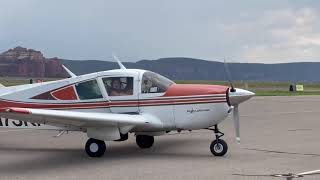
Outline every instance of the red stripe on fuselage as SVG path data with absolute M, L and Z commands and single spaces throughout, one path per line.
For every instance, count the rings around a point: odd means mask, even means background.
M 141 99 L 140 101 L 136 100 L 114 101 L 109 102 L 105 101 L 97 102 L 75 103 L 46 103 L 36 102 L 38 103 L 32 102 L 21 102 L 4 100 L 4 99 L 0 100 L 0 108 L 17 107 L 29 108 L 50 109 L 85 109 L 100 108 L 119 107 L 123 107 L 146 106 L 169 105 L 189 104 L 206 103 L 221 103 L 226 102 L 226 97 L 225 93 L 220 95 L 210 96 L 206 96 L 200 97 L 202 96 L 182 97 L 163 98 L 149 99 Z

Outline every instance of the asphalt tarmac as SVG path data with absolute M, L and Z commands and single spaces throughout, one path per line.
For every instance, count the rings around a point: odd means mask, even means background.
M 119 180 L 134 179 L 158 180 L 169 179 L 195 179 L 260 180 L 276 179 L 267 177 L 246 177 L 231 175 L 235 173 L 254 174 L 295 173 L 312 170 L 320 169 L 320 96 L 301 96 L 297 97 L 256 97 L 240 106 L 241 122 L 241 144 L 236 144 L 232 119 L 228 118 L 219 126 L 225 134 L 223 138 L 229 144 L 229 150 L 225 157 L 215 157 L 210 154 L 209 146 L 213 138 L 213 132 L 203 130 L 156 137 L 154 146 L 150 149 L 144 150 L 138 148 L 135 143 L 135 139 L 132 134 L 127 142 L 107 142 L 107 153 L 101 158 L 89 158 L 84 151 L 84 145 L 87 139 L 85 134 L 76 132 L 70 133 L 57 138 L 51 137 L 58 133 L 54 131 L 20 130 L 0 129 L 0 179 L 16 179 L 47 180 L 66 179 L 70 180 L 105 179 Z M 320 175 L 301 178 L 303 179 L 320 179 Z

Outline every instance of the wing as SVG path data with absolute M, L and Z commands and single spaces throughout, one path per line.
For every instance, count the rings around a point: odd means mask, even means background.
M 105 113 L 87 112 L 83 112 L 55 110 L 42 109 L 22 108 L 7 108 L 0 111 L 0 116 L 5 118 L 25 121 L 35 123 L 57 125 L 64 127 L 66 126 L 87 127 L 93 127 L 116 126 L 142 126 L 161 127 L 162 124 L 157 118 L 151 117 L 148 115 L 135 115 L 123 114 Z

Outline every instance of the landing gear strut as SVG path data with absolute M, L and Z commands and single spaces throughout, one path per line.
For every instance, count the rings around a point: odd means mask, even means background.
M 136 142 L 139 147 L 143 149 L 149 148 L 152 147 L 152 146 L 154 142 L 154 138 L 153 136 L 143 135 L 137 135 L 136 138 Z
M 99 140 L 91 138 L 87 140 L 85 147 L 86 153 L 91 157 L 100 157 L 104 154 L 106 149 L 106 145 L 104 141 Z
M 215 135 L 216 139 L 211 143 L 210 148 L 211 153 L 215 156 L 222 156 L 226 154 L 228 149 L 228 145 L 227 144 L 224 140 L 220 139 L 223 135 L 224 137 L 224 133 L 223 133 L 218 129 L 218 125 L 216 125 L 215 124 L 214 129 L 207 128 L 215 133 Z

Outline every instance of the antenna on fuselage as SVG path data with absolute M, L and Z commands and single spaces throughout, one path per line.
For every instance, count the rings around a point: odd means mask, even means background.
M 62 66 L 67 73 L 68 73 L 70 77 L 77 77 L 77 75 L 76 75 L 66 67 L 63 65 Z
M 112 55 L 114 59 L 115 60 L 116 60 L 121 70 L 122 69 L 126 69 L 126 68 L 121 62 L 117 56 L 113 53 Z

